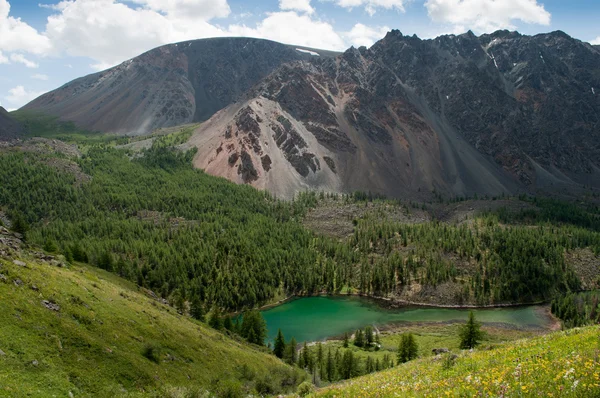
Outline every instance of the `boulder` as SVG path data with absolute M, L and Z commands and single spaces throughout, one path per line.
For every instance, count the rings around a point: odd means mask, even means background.
M 51 302 L 47 300 L 43 300 L 42 303 L 45 307 L 51 310 L 56 311 L 60 311 L 60 307 L 58 304 L 54 303 Z

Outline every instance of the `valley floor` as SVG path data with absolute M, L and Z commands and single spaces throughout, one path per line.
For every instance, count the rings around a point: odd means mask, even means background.
M 556 397 L 600 397 L 600 327 L 590 327 L 557 332 L 551 334 L 504 344 L 488 350 L 484 349 L 472 352 L 464 351 L 453 361 L 448 358 L 431 357 L 416 360 L 386 371 L 355 379 L 318 390 L 313 396 L 318 397 L 445 397 L 479 396 L 486 397 L 512 397 L 533 396 Z

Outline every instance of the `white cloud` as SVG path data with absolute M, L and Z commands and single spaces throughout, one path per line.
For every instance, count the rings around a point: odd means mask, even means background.
M 0 0 L 0 50 L 7 52 L 19 51 L 39 55 L 44 55 L 49 53 L 52 49 L 52 45 L 49 39 L 27 24 L 20 19 L 9 16 L 10 10 L 10 3 L 6 0 Z
M 594 45 L 600 45 L 600 37 L 599 35 L 596 39 L 591 41 L 590 43 Z M 0 56 L 1 58 L 1 54 Z
M 14 88 L 10 89 L 8 93 L 9 95 L 4 97 L 9 103 L 17 107 L 20 107 L 26 104 L 32 100 L 44 93 L 42 92 L 28 91 L 21 85 Z
M 19 53 L 12 53 L 10 56 L 10 60 L 13 62 L 22 64 L 29 68 L 38 68 L 39 66 L 38 64 L 25 58 L 25 56 Z
M 235 36 L 246 36 L 270 39 L 280 42 L 285 43 L 330 50 L 345 50 L 346 44 L 342 38 L 329 23 L 314 19 L 306 15 L 299 15 L 295 12 L 288 11 L 271 13 L 254 28 L 248 27 L 244 25 L 233 25 L 229 27 L 229 33 Z
M 0 64 L 5 64 L 9 63 L 9 59 L 3 55 L 1 51 L 0 52 Z
M 309 14 L 313 14 L 314 10 L 310 4 L 310 0 L 279 0 L 279 8 L 282 10 L 292 10 L 296 11 L 305 12 Z
M 35 74 L 31 76 L 31 78 L 37 80 L 46 81 L 50 78 L 47 75 L 43 74 Z
M 342 7 L 350 9 L 364 6 L 367 13 L 372 16 L 375 14 L 377 8 L 381 8 L 389 10 L 394 9 L 398 11 L 405 12 L 404 5 L 407 0 L 335 0 L 336 4 Z
M 214 18 L 223 18 L 229 15 L 231 11 L 229 6 L 226 0 L 130 0 L 133 2 L 141 5 L 150 10 L 158 12 L 167 15 L 176 19 L 200 19 L 205 21 Z
M 356 47 L 364 46 L 369 47 L 379 40 L 383 38 L 390 29 L 386 26 L 373 28 L 360 23 L 357 23 L 350 31 L 344 34 L 344 38 L 351 44 Z
M 488 32 L 500 29 L 515 29 L 514 21 L 544 25 L 549 25 L 551 20 L 551 14 L 546 11 L 543 4 L 538 4 L 537 0 L 427 0 L 425 6 L 431 19 L 435 22 L 452 24 L 457 29 L 463 30 L 472 29 L 479 32 Z
M 88 57 L 96 61 L 94 66 L 100 68 L 114 65 L 134 56 L 163 44 L 206 37 L 225 36 L 225 31 L 208 23 L 205 19 L 215 16 L 224 16 L 230 12 L 225 0 L 207 1 L 170 0 L 166 2 L 155 0 L 136 0 L 142 7 L 132 8 L 115 0 L 63 0 L 52 8 L 58 12 L 48 18 L 46 33 L 58 49 L 70 55 Z M 198 4 L 207 6 L 196 8 Z

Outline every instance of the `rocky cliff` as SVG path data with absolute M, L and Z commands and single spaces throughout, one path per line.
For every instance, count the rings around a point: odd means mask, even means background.
M 212 173 L 267 189 L 288 198 L 300 189 L 369 190 L 393 196 L 416 197 L 438 192 L 448 196 L 483 194 L 495 195 L 538 189 L 558 190 L 583 185 L 600 185 L 600 52 L 593 46 L 576 40 L 561 32 L 532 36 L 504 31 L 478 37 L 470 32 L 459 36 L 442 36 L 432 40 L 423 40 L 393 31 L 370 48 L 350 49 L 336 58 L 322 58 L 285 64 L 259 83 L 239 102 L 223 110 L 198 129 L 190 143 L 200 148 L 194 164 Z

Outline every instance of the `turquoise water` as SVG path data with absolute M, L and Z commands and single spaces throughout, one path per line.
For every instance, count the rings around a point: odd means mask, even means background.
M 379 326 L 399 322 L 433 322 L 466 321 L 469 310 L 415 307 L 398 309 L 386 309 L 379 306 L 369 299 L 357 297 L 310 297 L 294 300 L 262 312 L 267 324 L 269 335 L 269 340 L 272 341 L 280 327 L 286 339 L 295 337 L 298 342 L 323 340 L 330 337 L 339 336 L 346 332 L 351 332 L 369 325 Z M 517 307 L 473 310 L 477 319 L 481 322 L 505 323 L 520 327 L 546 327 L 550 321 L 536 311 L 536 307 Z

